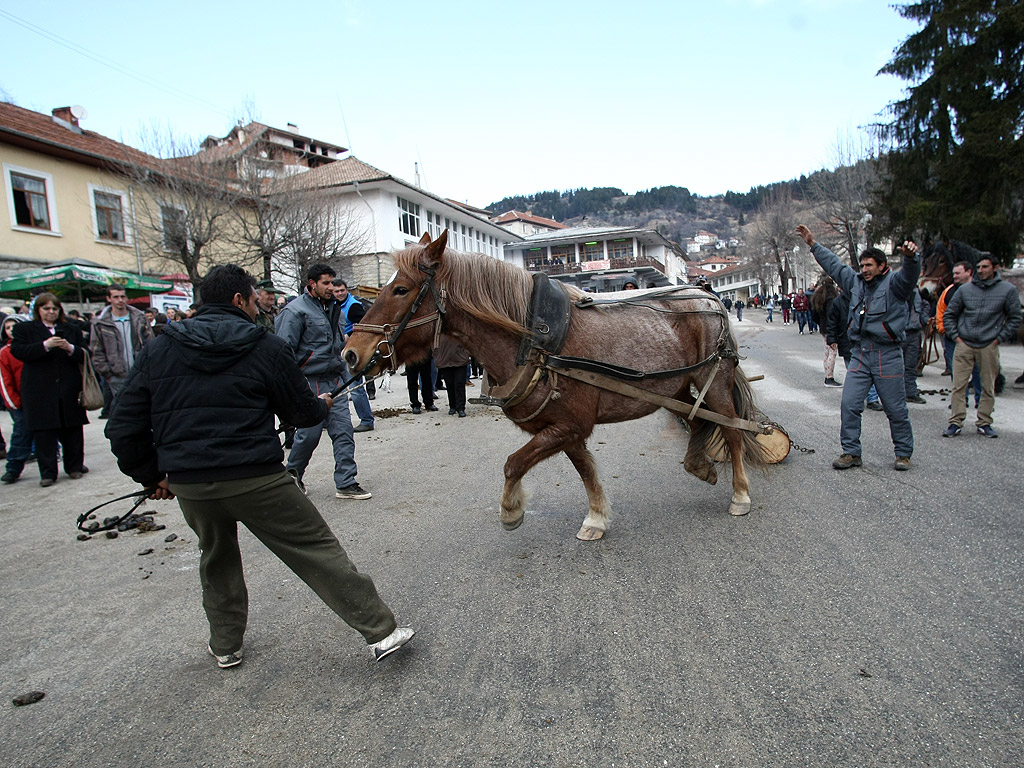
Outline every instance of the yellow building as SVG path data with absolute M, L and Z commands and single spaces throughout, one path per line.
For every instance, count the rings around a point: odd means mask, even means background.
M 139 272 L 142 259 L 133 212 L 134 197 L 139 193 L 120 170 L 128 163 L 159 163 L 156 159 L 101 135 L 81 129 L 72 108 L 55 109 L 52 115 L 45 115 L 5 103 L 0 103 L 0 162 L 7 221 L 0 225 L 0 274 L 6 274 L 66 259 L 82 259 L 125 271 Z

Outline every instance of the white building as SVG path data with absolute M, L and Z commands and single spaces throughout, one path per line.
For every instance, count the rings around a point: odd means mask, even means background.
M 655 230 L 624 227 L 576 227 L 532 235 L 505 246 L 505 260 L 531 271 L 543 271 L 553 278 L 588 291 L 600 292 L 620 290 L 627 279 L 636 278 L 639 288 L 686 284 L 686 257 L 678 246 Z
M 395 270 L 389 253 L 416 243 L 425 232 L 433 239 L 449 229 L 448 247 L 458 251 L 482 253 L 501 260 L 507 246 L 523 239 L 456 202 L 442 198 L 349 155 L 338 160 L 292 178 L 289 183 L 308 189 L 319 189 L 333 196 L 343 213 L 342 218 L 361 228 L 365 245 L 353 258 L 351 273 L 344 276 L 351 282 L 371 286 L 381 286 Z

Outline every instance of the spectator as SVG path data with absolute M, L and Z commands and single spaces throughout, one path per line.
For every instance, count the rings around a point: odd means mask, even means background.
M 106 433 L 121 470 L 152 492 L 151 499 L 177 499 L 188 524 L 198 534 L 203 602 L 210 628 L 208 650 L 222 669 L 241 663 L 248 604 L 237 530 L 240 521 L 310 587 L 339 616 L 364 637 L 377 661 L 399 648 L 415 634 L 411 628 L 398 628 L 391 610 L 382 602 L 370 577 L 358 572 L 317 510 L 282 467 L 283 452 L 274 431 L 274 415 L 307 428 L 322 425 L 334 403 L 328 393 L 315 398 L 285 343 L 254 322 L 258 313 L 254 280 L 236 265 L 215 266 L 203 281 L 204 304 L 195 318 L 176 324 L 143 351 L 123 391 L 122 402 L 107 425 Z M 189 386 L 181 386 L 181 371 L 189 371 Z
M 734 304 L 738 321 L 742 321 L 743 319 L 744 302 L 738 298 Z
M 84 444 L 83 425 L 89 422 L 86 413 L 77 400 L 82 390 L 82 379 L 79 366 L 84 359 L 85 351 L 81 333 L 75 325 L 68 324 L 61 303 L 53 294 L 43 293 L 36 297 L 31 321 L 18 323 L 13 330 L 12 355 L 23 363 L 21 382 L 21 404 L 25 422 L 34 439 L 42 487 L 50 487 L 56 482 L 58 473 L 58 442 L 62 448 L 64 471 L 73 479 L 80 479 L 89 470 L 84 465 Z
M 144 313 L 128 305 L 125 290 L 119 286 L 108 286 L 107 298 L 109 305 L 93 322 L 90 349 L 95 370 L 109 385 L 112 395 L 111 408 L 116 407 L 118 396 L 133 365 L 135 357 L 141 350 L 145 342 L 153 339 L 153 332 Z
M 793 297 L 793 309 L 795 313 L 795 319 L 798 325 L 800 335 L 804 335 L 804 330 L 808 322 L 809 306 L 808 298 L 802 291 L 798 291 Z
M 269 332 L 273 333 L 275 329 L 275 320 L 277 313 L 276 299 L 280 292 L 269 278 L 256 283 L 258 312 L 256 323 L 266 328 Z
M 434 357 L 439 373 L 445 382 L 449 405 L 449 415 L 466 416 L 466 373 L 470 358 L 468 351 L 452 337 L 446 334 L 442 334 L 439 339 L 439 343 L 434 352 Z
M 346 338 L 351 334 L 354 324 L 362 320 L 365 313 L 365 309 L 357 297 L 349 292 L 346 281 L 340 278 L 335 278 L 332 282 L 334 297 L 340 303 L 344 318 L 344 331 Z M 366 384 L 362 377 L 354 384 L 355 388 L 351 392 L 351 401 L 360 420 L 358 424 L 354 427 L 353 432 L 359 433 L 373 431 L 375 427 L 375 419 L 369 402 L 368 393 L 365 388 Z
M 6 462 L 5 471 L 0 478 L 0 483 L 11 484 L 18 480 L 32 451 L 32 436 L 25 423 L 21 400 L 21 377 L 23 362 L 14 357 L 11 351 L 13 327 L 25 319 L 19 315 L 10 315 L 3 320 L 0 329 L 0 387 L 4 405 L 12 420 L 13 425 L 10 444 L 5 453 Z
M 790 321 L 792 305 L 792 299 L 791 295 L 784 295 L 779 302 L 782 311 L 783 319 L 783 325 L 788 325 Z
M 903 346 L 905 393 L 907 403 L 925 404 L 926 400 L 921 395 L 918 389 L 916 370 L 921 351 L 922 330 L 927 322 L 925 306 L 920 291 L 915 288 L 908 299 L 907 303 L 909 314 Z
M 167 320 L 166 316 L 158 312 L 155 307 L 148 307 L 144 312 L 146 320 L 154 337 L 162 334 L 167 324 Z
M 313 392 L 318 395 L 335 391 L 343 382 L 345 367 L 340 356 L 344 343 L 342 307 L 334 298 L 332 281 L 336 274 L 327 264 L 313 264 L 307 272 L 307 286 L 302 296 L 283 307 L 276 320 L 276 332 L 291 349 Z M 294 442 L 286 467 L 304 490 L 303 475 L 325 428 L 332 442 L 335 461 L 334 478 L 337 499 L 369 499 L 372 495 L 356 482 L 357 470 L 354 454 L 354 440 L 347 395 L 340 394 L 323 420 L 315 425 L 296 430 Z
M 275 319 L 278 311 L 276 301 L 277 296 L 280 292 L 275 288 L 271 280 L 266 279 L 256 283 L 257 295 L 257 309 L 258 313 L 255 322 L 262 327 L 266 328 L 269 333 L 275 333 Z M 283 447 L 290 450 L 293 446 L 296 427 L 281 421 L 278 431 L 284 435 Z
M 838 353 L 838 343 L 834 341 L 830 342 L 827 331 L 827 318 L 830 306 L 834 303 L 839 293 L 833 280 L 825 277 L 821 282 L 809 301 L 809 312 L 818 318 L 817 326 L 821 331 L 823 337 L 825 349 L 823 362 L 825 387 L 837 388 L 843 386 L 834 377 L 835 364 Z M 847 348 L 847 357 L 850 352 Z
M 433 385 L 432 356 L 428 356 L 425 360 L 417 363 L 406 363 L 405 370 L 411 406 L 413 414 L 420 414 L 422 410 L 418 393 L 422 394 L 422 407 L 428 411 L 435 411 L 439 409 L 434 405 L 435 395 Z
M 976 364 L 980 372 L 982 396 L 977 411 L 976 429 L 979 434 L 991 438 L 999 437 L 992 426 L 993 420 L 995 380 L 999 370 L 999 344 L 1012 342 L 1021 323 L 1021 308 L 1019 294 L 1012 284 L 1001 280 L 991 256 L 983 255 L 976 264 L 976 273 L 972 281 L 962 284 L 948 304 L 943 319 L 946 334 L 956 345 L 953 360 L 953 391 L 951 397 L 952 414 L 944 436 L 953 437 L 960 434 L 966 414 L 965 396 L 972 369 Z
M 841 439 L 842 455 L 833 462 L 834 469 L 841 470 L 862 465 L 860 435 L 864 399 L 872 384 L 876 387 L 888 419 L 896 457 L 893 469 L 904 471 L 909 469 L 913 448 L 913 435 L 905 398 L 902 346 L 907 318 L 906 302 L 916 285 L 920 270 L 916 244 L 907 241 L 899 249 L 904 258 L 901 270 L 894 273 L 889 269 L 886 256 L 876 248 L 868 249 L 860 254 L 860 273 L 856 272 L 825 247 L 816 242 L 807 226 L 799 225 L 797 231 L 810 248 L 818 264 L 851 297 L 846 329 L 852 343 L 852 360 L 843 386 Z
M 935 319 L 936 323 L 936 329 L 942 342 L 946 368 L 942 375 L 952 376 L 955 342 L 948 338 L 945 332 L 944 315 L 949 302 L 961 285 L 971 282 L 973 275 L 974 265 L 966 261 L 960 261 L 955 264 L 952 271 L 953 283 L 944 290 L 937 302 Z M 976 363 L 972 372 L 968 390 L 965 394 L 965 403 L 970 392 L 974 394 L 975 407 L 979 407 L 981 395 L 981 383 L 980 372 Z
M 807 332 L 815 335 L 818 331 L 818 322 L 814 310 L 811 306 L 811 297 L 814 296 L 814 291 L 808 288 L 804 293 L 804 296 L 807 300 Z
M 773 323 L 773 314 L 775 307 L 775 302 L 770 296 L 767 300 L 766 307 L 767 312 L 766 321 Z
M 75 325 L 81 332 L 83 336 L 83 344 L 88 348 L 90 341 L 91 331 L 90 322 L 84 318 L 77 310 L 73 309 L 67 312 L 68 323 Z

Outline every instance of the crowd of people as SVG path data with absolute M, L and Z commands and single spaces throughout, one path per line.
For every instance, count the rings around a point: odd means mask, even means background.
M 999 437 L 993 426 L 995 380 L 999 372 L 999 345 L 1012 342 L 1021 326 L 1021 302 L 1016 288 L 999 277 L 993 258 L 983 254 L 975 264 L 960 262 L 953 267 L 954 283 L 936 299 L 918 289 L 920 262 L 915 242 L 908 240 L 897 248 L 903 263 L 899 270 L 890 270 L 887 255 L 875 247 L 860 253 L 858 272 L 816 241 L 807 226 L 799 225 L 796 230 L 809 247 L 818 264 L 837 287 L 838 294 L 828 300 L 829 287 L 819 286 L 818 306 L 825 306 L 827 346 L 834 344 L 848 366 L 841 404 L 840 456 L 832 463 L 839 470 L 862 466 L 861 421 L 863 410 L 873 403 L 887 415 L 895 453 L 895 470 L 910 470 L 914 441 L 907 403 L 925 403 L 917 387 L 922 333 L 933 326 L 942 334 L 953 383 L 949 423 L 942 437 L 956 437 L 961 433 L 966 414 L 968 386 L 975 380 L 976 433 L 989 438 Z M 826 387 L 829 383 L 829 357 L 826 353 Z
M 341 391 L 348 372 L 341 356 L 346 337 L 366 311 L 329 264 L 311 265 L 302 294 L 288 301 L 269 279 L 258 282 L 234 264 L 212 269 L 203 284 L 204 303 L 184 311 L 133 308 L 122 288 L 110 287 L 105 308 L 94 317 L 65 310 L 58 296 L 44 292 L 16 313 L 0 318 L 0 394 L 13 422 L 9 444 L 0 441 L 7 462 L 0 483 L 16 483 L 30 461 L 37 461 L 41 487 L 57 483 L 60 463 L 68 479 L 86 475 L 83 429 L 89 418 L 80 401 L 83 362 L 88 354 L 110 400 L 99 416 L 108 419 L 106 433 L 121 470 L 162 499 L 176 498 L 200 541 L 203 602 L 210 625 L 209 650 L 221 668 L 240 664 L 248 608 L 235 527 L 241 521 L 348 623 L 362 633 L 379 660 L 412 638 L 412 629 L 399 627 L 368 577 L 359 574 L 306 494 L 305 471 L 325 429 L 333 445 L 335 498 L 355 501 L 373 497 L 357 480 L 355 433 L 374 431 L 373 383 L 360 381 Z M 922 334 L 934 327 L 941 336 L 953 392 L 946 438 L 961 435 L 971 394 L 975 398 L 977 433 L 992 438 L 995 382 L 999 369 L 999 346 L 1014 339 L 1022 322 L 1017 289 L 1001 280 L 991 257 L 953 266 L 953 285 L 935 297 L 917 288 L 920 265 L 914 242 L 899 245 L 902 266 L 893 271 L 884 252 L 872 247 L 860 255 L 859 271 L 844 263 L 802 226 L 796 228 L 826 275 L 813 290 L 722 302 L 741 321 L 746 307 L 764 308 L 769 323 L 777 307 L 785 324 L 822 337 L 824 386 L 842 387 L 839 470 L 862 466 L 861 421 L 864 408 L 883 409 L 890 423 L 896 470 L 909 470 L 915 442 L 907 404 L 925 402 L 917 387 Z M 434 411 L 437 390 L 447 391 L 450 416 L 466 417 L 466 389 L 483 371 L 458 340 L 443 334 L 427 359 L 405 365 L 412 412 Z M 843 383 L 836 380 L 835 365 L 841 356 L 847 369 Z M 353 425 L 349 398 L 359 420 Z

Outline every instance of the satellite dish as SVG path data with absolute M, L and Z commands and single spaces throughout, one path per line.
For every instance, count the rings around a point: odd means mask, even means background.
M 84 107 L 80 105 L 74 105 L 70 107 L 70 111 L 73 117 L 77 120 L 82 120 L 88 117 L 88 113 Z

